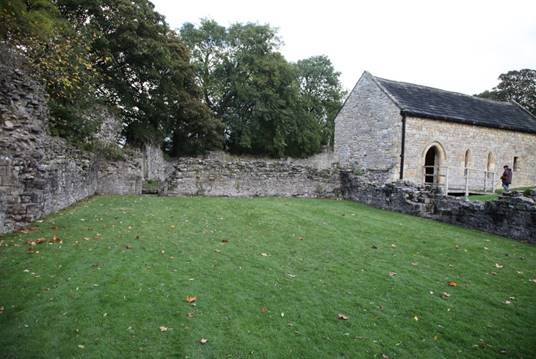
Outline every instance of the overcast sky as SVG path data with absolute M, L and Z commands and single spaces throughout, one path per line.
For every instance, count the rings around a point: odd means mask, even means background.
M 499 74 L 515 69 L 528 68 L 536 69 L 536 1 L 524 0 L 481 1 L 387 0 L 362 1 L 342 0 L 317 1 L 269 0 L 264 1 L 242 0 L 192 0 L 188 1 L 152 0 L 157 11 L 164 15 L 172 28 L 179 28 L 185 22 L 199 23 L 200 18 L 211 18 L 226 26 L 236 22 L 255 22 L 276 27 L 284 44 L 281 50 L 287 60 L 294 61 L 316 55 L 327 55 L 341 74 L 341 80 L 345 89 L 351 89 L 363 71 L 367 70 L 377 76 L 471 94 L 495 87 Z

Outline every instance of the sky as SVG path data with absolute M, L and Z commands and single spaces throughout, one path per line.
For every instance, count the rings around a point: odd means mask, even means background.
M 251 22 L 270 25 L 277 28 L 284 45 L 279 49 L 290 62 L 318 55 L 327 55 L 339 73 L 344 88 L 350 91 L 364 70 L 380 77 L 424 85 L 470 94 L 480 93 L 497 85 L 499 75 L 508 71 L 526 68 L 536 69 L 536 1 L 524 0 L 481 1 L 477 0 L 424 0 L 377 0 L 373 1 L 343 0 L 318 1 L 314 0 L 267 0 L 263 1 L 245 0 L 196 0 L 192 1 L 152 0 L 158 13 L 163 14 L 172 28 L 177 29 L 185 22 L 199 23 L 202 18 L 210 18 L 225 26 L 238 22 Z

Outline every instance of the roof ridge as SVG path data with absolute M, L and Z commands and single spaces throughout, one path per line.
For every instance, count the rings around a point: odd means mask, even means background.
M 392 80 L 376 76 L 371 74 L 371 76 L 378 80 L 381 80 L 405 85 L 409 85 L 421 88 L 444 92 L 473 99 L 480 100 L 497 104 L 504 105 L 513 105 L 513 103 L 506 101 L 502 101 L 484 98 L 455 91 L 446 90 L 435 87 L 417 84 L 408 82 Z

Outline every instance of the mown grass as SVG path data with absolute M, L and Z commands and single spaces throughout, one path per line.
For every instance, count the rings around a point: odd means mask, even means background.
M 502 189 L 498 189 L 500 190 L 497 190 L 493 193 L 481 195 L 471 195 L 467 198 L 471 201 L 492 201 L 497 200 L 504 191 Z M 510 190 L 513 191 L 523 192 L 527 190 L 534 188 L 532 187 L 521 187 L 512 189 Z
M 2 358 L 134 358 L 138 357 L 225 358 L 363 358 L 388 356 L 392 358 L 433 358 L 532 357 L 536 351 L 536 247 L 487 234 L 344 201 L 292 199 L 169 198 L 148 196 L 96 197 L 44 219 L 33 232 L 1 236 L 0 265 L 3 274 L 0 283 L 0 351 Z M 55 236 L 63 243 L 38 244 L 28 254 L 26 241 Z M 189 305 L 184 298 L 196 295 L 197 301 Z M 348 316 L 347 320 L 338 319 L 339 313 Z

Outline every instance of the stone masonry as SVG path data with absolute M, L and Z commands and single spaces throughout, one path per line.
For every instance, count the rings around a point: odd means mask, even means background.
M 400 136 L 402 121 L 399 109 L 375 82 L 371 74 L 365 73 L 360 79 L 352 91 L 335 119 L 335 136 L 334 151 L 339 160 L 342 167 L 352 166 L 370 170 L 377 170 L 387 171 L 386 181 L 392 181 L 397 180 L 400 157 L 401 140 Z
M 451 167 L 450 185 L 459 188 L 463 187 L 463 173 L 461 172 L 465 165 L 465 155 L 468 149 L 470 153 L 468 167 L 474 169 L 471 173 L 475 181 L 484 182 L 483 171 L 488 169 L 488 160 L 490 158 L 489 169 L 497 173 L 494 185 L 500 187 L 499 178 L 502 173 L 502 167 L 506 164 L 514 168 L 513 157 L 518 157 L 518 167 L 514 169 L 513 177 L 512 187 L 524 187 L 536 184 L 536 134 L 489 128 L 465 124 L 409 117 L 406 120 L 406 159 L 404 167 L 404 179 L 416 183 L 422 183 L 422 166 L 426 150 L 432 143 L 443 148 L 445 157 L 440 165 Z M 477 187 L 477 183 L 472 183 L 472 187 Z M 491 175 L 487 178 L 491 183 Z
M 466 118 L 464 123 L 450 119 L 426 118 L 405 114 L 407 104 L 401 106 L 400 99 L 401 93 L 412 101 L 411 105 L 418 109 L 422 102 L 428 105 L 427 109 L 451 113 L 456 111 L 455 105 L 446 106 L 437 99 L 446 94 L 452 98 L 470 103 L 473 97 L 415 85 L 398 83 L 396 90 L 405 92 L 396 93 L 399 97 L 395 98 L 381 82 L 392 83 L 392 81 L 377 78 L 366 71 L 359 80 L 335 119 L 335 144 L 334 149 L 342 167 L 350 166 L 364 170 L 388 170 L 385 183 L 400 179 L 401 158 L 403 158 L 403 179 L 416 184 L 423 184 L 423 168 L 427 151 L 432 147 L 438 151 L 438 159 L 433 165 L 438 166 L 436 180 L 439 185 L 445 185 L 447 170 L 449 188 L 463 190 L 465 186 L 464 169 L 469 168 L 469 190 L 482 191 L 485 183 L 487 191 L 499 187 L 503 164 L 507 164 L 514 170 L 512 187 L 536 186 L 536 134 L 527 129 L 517 130 L 476 125 Z M 481 108 L 466 108 L 477 117 L 480 110 L 493 107 L 509 108 L 511 112 L 503 111 L 505 118 L 486 118 L 488 122 L 497 126 L 512 124 L 512 117 L 521 111 L 532 124 L 536 119 L 512 105 L 483 100 L 476 100 Z M 430 99 L 417 97 L 415 89 L 439 95 Z M 402 138 L 404 138 L 404 148 L 402 148 Z
M 445 196 L 440 193 L 406 181 L 386 183 L 372 181 L 366 176 L 357 176 L 347 171 L 341 171 L 341 192 L 343 198 L 360 202 L 379 208 L 405 213 L 484 231 L 536 244 L 536 191 L 532 190 L 532 195 L 528 196 L 518 193 L 502 196 L 498 201 L 478 202 L 465 201 L 462 197 Z
M 227 160 L 210 156 L 205 158 L 181 158 L 171 163 L 171 169 L 165 182 L 166 189 L 168 194 L 181 195 L 236 196 L 275 196 L 324 197 L 337 197 L 339 193 L 339 171 L 337 166 L 323 169 L 319 169 L 289 160 L 277 160 L 236 158 Z

